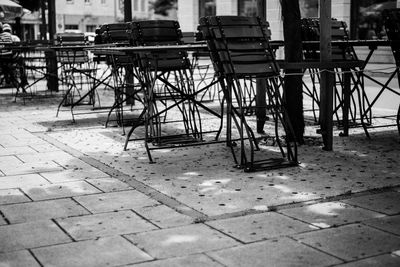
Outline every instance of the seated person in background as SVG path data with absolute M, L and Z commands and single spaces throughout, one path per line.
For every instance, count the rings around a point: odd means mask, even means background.
M 20 38 L 17 36 L 13 34 L 12 33 L 12 29 L 10 25 L 8 24 L 3 24 L 3 35 L 7 35 L 10 36 L 11 39 L 13 43 L 17 42 L 21 42 Z
M 6 79 L 5 81 L 10 80 L 10 76 L 15 68 L 19 75 L 18 75 L 20 79 L 19 86 L 23 88 L 21 89 L 25 92 L 24 87 L 28 84 L 27 77 L 25 71 L 23 59 L 18 53 L 14 53 L 8 50 L 0 50 L 0 56 L 3 57 L 3 62 L 8 65 L 2 66 L 2 69 L 8 71 L 3 71 L 6 73 L 3 73 Z M 0 42 L 7 43 L 13 43 L 20 42 L 20 38 L 17 36 L 12 34 L 12 27 L 8 24 L 0 25 Z

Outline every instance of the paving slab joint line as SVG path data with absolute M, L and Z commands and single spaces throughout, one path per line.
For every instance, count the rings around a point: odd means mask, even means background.
M 31 132 L 36 136 L 56 147 L 69 154 L 98 169 L 104 172 L 112 177 L 119 179 L 131 185 L 134 189 L 175 210 L 182 214 L 186 215 L 193 218 L 195 222 L 208 220 L 208 216 L 177 200 L 160 192 L 153 188 L 137 180 L 132 177 L 113 168 L 87 155 L 68 146 L 49 136 L 44 132 Z

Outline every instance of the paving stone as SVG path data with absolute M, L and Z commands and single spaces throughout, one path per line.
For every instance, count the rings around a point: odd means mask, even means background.
M 53 218 L 57 218 L 89 214 L 89 212 L 71 199 L 58 199 L 56 200 L 39 201 L 35 202 L 25 203 L 0 206 L 0 210 L 8 220 L 12 223 L 17 223 L 33 221 L 41 220 L 45 220 Z
M 393 216 L 389 216 L 366 221 L 364 222 L 363 223 L 388 232 L 400 235 L 400 215 L 397 215 Z
M 295 239 L 321 250 L 345 260 L 349 261 L 373 256 L 394 251 L 400 249 L 400 237 L 392 235 L 376 229 L 358 224 L 353 224 L 339 227 L 326 229 L 298 235 L 294 236 Z
M 52 183 L 56 183 L 74 181 L 87 179 L 92 178 L 99 178 L 110 177 L 107 174 L 95 168 L 93 168 L 89 170 L 85 169 L 86 170 L 67 170 L 52 172 L 41 173 L 41 175 L 51 182 Z
M 50 184 L 48 181 L 38 174 L 26 174 L 24 175 L 19 175 L 3 177 L 0 177 L 0 189 L 6 189 L 17 188 L 33 186 L 39 186 L 43 185 Z
M 386 192 L 384 193 L 374 194 L 363 196 L 353 198 L 345 200 L 343 202 L 372 210 L 390 215 L 400 213 L 400 192 Z
M 374 218 L 384 217 L 386 215 L 383 214 L 360 208 L 340 202 L 326 202 L 322 203 L 319 203 L 296 208 L 286 209 L 278 211 L 281 213 L 295 218 L 309 223 L 322 228 L 326 228 L 339 225 L 363 221 Z
M 88 183 L 84 181 L 73 181 L 75 182 L 62 183 L 47 185 L 36 187 L 22 188 L 23 191 L 31 198 L 35 201 L 40 200 L 52 199 L 69 197 L 83 195 L 93 194 L 97 193 L 101 193 L 101 191 L 97 189 Z
M 315 228 L 307 224 L 274 212 L 268 212 L 266 213 L 244 216 L 233 218 L 213 221 L 207 222 L 207 224 L 217 229 L 246 243 L 275 237 L 309 231 Z
M 42 142 L 44 143 L 29 143 L 29 146 L 36 151 L 40 153 L 45 153 L 49 152 L 60 151 L 60 149 L 55 146 L 50 144 L 46 142 Z
M 0 253 L 0 266 L 3 267 L 15 267 L 19 266 L 34 267 L 38 266 L 37 267 L 41 266 L 39 264 L 27 250 L 22 250 L 18 251 L 5 253 Z
M 319 267 L 324 266 L 331 266 L 342 262 L 338 259 L 288 238 L 282 238 L 275 240 L 269 240 L 236 247 L 213 252 L 208 252 L 207 254 L 225 266 L 241 266 L 245 267 L 249 266 L 254 267 L 275 266 L 273 267 L 286 266 L 297 266 L 301 267 L 306 266 L 315 266 Z
M 43 153 L 27 154 L 18 154 L 17 157 L 23 161 L 28 163 L 30 162 L 55 161 L 59 163 L 58 161 L 67 161 L 72 160 L 75 158 L 73 156 L 63 151 L 54 151 L 50 152 Z
M 64 266 L 68 267 L 81 266 L 89 267 L 112 266 L 117 266 L 129 264 L 137 262 L 141 262 L 153 259 L 148 255 L 139 249 L 125 239 L 119 236 L 115 237 L 108 237 L 72 243 L 34 249 L 32 251 L 43 266 Z
M 4 189 L 0 190 L 0 205 L 7 204 L 11 204 L 25 202 L 29 202 L 31 201 L 21 190 L 17 189 Z
M 188 267 L 186 266 L 195 267 L 220 267 L 224 266 L 220 264 L 209 257 L 203 254 L 199 254 L 195 255 L 189 255 L 191 256 L 172 258 L 163 260 L 159 260 L 148 262 L 136 264 L 133 266 L 138 267 Z
M 56 162 L 62 166 L 67 169 L 82 170 L 88 170 L 86 171 L 92 170 L 96 170 L 96 168 L 85 162 L 77 158 L 59 158 L 54 160 Z
M 230 247 L 240 244 L 239 243 L 217 231 L 214 230 L 203 224 L 195 224 L 192 225 L 154 231 L 137 234 L 126 235 L 126 237 L 139 247 L 157 259 L 182 256 Z
M 133 189 L 130 185 L 119 180 L 115 178 L 100 178 L 96 179 L 88 179 L 87 181 L 96 187 L 105 192 L 112 192 L 125 190 L 129 189 Z
M 49 145 L 47 142 L 37 137 L 32 137 L 34 138 L 28 138 L 16 140 L 18 139 L 13 140 L 9 140 L 9 141 L 2 144 L 5 147 L 19 147 L 26 146 L 28 145 L 34 149 L 36 149 L 32 146 L 39 145 Z
M 56 224 L 49 220 L 44 221 L 31 222 L 25 223 L 0 226 L 0 252 L 4 252 L 20 250 L 24 249 L 44 246 L 64 243 L 72 241 Z
M 58 220 L 57 221 L 62 228 L 67 232 L 76 240 L 92 239 L 100 237 L 142 232 L 157 229 L 157 227 L 141 218 L 132 211 L 129 210 L 125 211 L 114 212 L 83 216 L 72 217 Z
M 6 225 L 7 223 L 5 219 L 1 216 L 0 217 L 0 227 L 2 225 Z
M 390 267 L 396 267 L 400 266 L 400 257 L 388 254 L 384 254 L 386 255 L 382 255 L 361 260 L 343 264 L 337 265 L 337 267 L 375 267 L 379 266 Z
M 153 206 L 148 206 L 140 208 L 135 211 L 161 228 L 166 228 L 187 225 L 193 223 L 193 219 L 189 216 L 180 213 L 164 205 L 157 205 Z
M 74 197 L 74 199 L 87 209 L 94 213 L 106 212 L 113 211 L 131 209 L 139 209 L 146 206 L 150 206 L 157 205 L 158 202 L 143 194 L 135 190 L 124 191 L 116 192 L 85 196 Z
M 0 169 L 4 166 L 11 165 L 11 164 L 15 165 L 17 164 L 24 163 L 21 160 L 14 155 L 10 156 L 0 156 Z
M 52 161 L 51 161 L 46 162 L 24 163 L 22 163 L 15 166 L 11 165 L 7 167 L 3 167 L 1 170 L 7 175 L 17 175 L 34 173 L 58 171 L 63 170 L 63 167 Z
M 4 156 L 20 154 L 36 154 L 37 152 L 30 147 L 28 146 L 22 146 L 20 147 L 10 147 L 6 148 L 0 147 L 0 156 Z

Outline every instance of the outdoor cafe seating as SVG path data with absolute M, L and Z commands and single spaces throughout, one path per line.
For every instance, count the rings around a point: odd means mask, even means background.
M 388 10 L 384 10 L 382 14 L 387 35 L 394 58 L 396 66 L 395 70 L 391 74 L 388 79 L 382 87 L 372 100 L 366 111 L 372 110 L 373 106 L 384 92 L 390 92 L 392 97 L 395 97 L 396 99 L 400 99 L 400 68 L 400 9 L 392 9 Z M 393 114 L 386 116 L 390 118 L 395 118 L 398 130 L 400 135 L 400 102 L 397 114 Z M 396 76 L 397 78 L 399 87 L 395 88 L 390 88 L 389 84 Z M 368 136 L 368 129 L 374 126 L 365 124 L 364 127 L 366 133 Z M 393 126 L 393 124 L 388 125 L 383 126 Z
M 145 127 L 144 141 L 149 160 L 152 161 L 151 150 L 206 144 L 204 134 L 216 133 L 217 140 L 222 124 L 217 130 L 205 131 L 202 125 L 202 117 L 201 110 L 221 120 L 222 116 L 217 112 L 209 108 L 197 97 L 207 89 L 207 87 L 196 91 L 193 78 L 192 66 L 187 51 L 178 49 L 183 44 L 180 26 L 177 21 L 165 20 L 152 20 L 148 21 L 135 21 L 130 23 L 130 32 L 133 45 L 145 49 L 136 53 L 133 46 L 131 57 L 135 59 L 137 64 L 137 77 L 142 87 L 144 107 L 136 123 L 134 123 L 126 138 L 125 150 L 129 142 L 136 139 L 131 137 L 135 129 L 141 125 Z M 176 131 L 168 132 L 166 125 L 176 125 Z M 178 114 L 172 118 L 168 115 L 172 109 L 178 110 Z M 217 142 L 215 139 L 209 142 Z M 150 49 L 145 47 L 155 47 Z M 167 46 L 171 50 L 165 49 Z
M 25 66 L 20 51 L 13 49 L 15 45 L 11 39 L 0 39 L 0 83 L 7 84 L 11 84 L 12 88 L 16 90 L 14 94 L 16 100 L 18 96 L 22 96 L 24 101 L 27 94 L 26 88 L 27 84 L 25 70 Z
M 279 66 L 275 59 L 273 51 L 269 43 L 269 36 L 268 23 L 256 17 L 224 16 L 204 17 L 200 19 L 199 29 L 207 42 L 215 70 L 220 79 L 220 83 L 227 103 L 227 144 L 231 149 L 233 157 L 238 167 L 242 168 L 246 171 L 253 171 L 293 166 L 297 165 L 297 145 L 284 103 L 283 97 L 279 87 L 282 82 Z M 268 101 L 267 107 L 271 115 L 273 124 L 273 135 L 279 147 L 278 157 L 276 151 L 260 149 L 258 142 L 251 127 L 246 118 L 247 108 L 244 101 L 245 91 L 245 84 L 255 83 L 259 79 L 265 79 L 267 85 L 266 90 Z M 234 144 L 234 132 L 238 137 L 238 153 Z
M 65 88 L 65 92 L 62 99 L 59 104 L 57 110 L 57 117 L 61 107 L 69 107 L 72 115 L 72 120 L 75 121 L 74 112 L 74 108 L 80 105 L 85 105 L 94 106 L 96 102 L 96 96 L 94 88 L 94 77 L 96 77 L 97 67 L 94 61 L 88 56 L 88 51 L 84 49 L 87 45 L 87 41 L 83 33 L 61 33 L 56 36 L 57 45 L 56 50 L 57 60 L 60 66 L 60 80 Z
M 331 39 L 335 42 L 332 46 L 332 61 L 345 63 L 331 71 L 335 73 L 334 94 L 334 108 L 333 112 L 339 126 L 343 126 L 343 120 L 348 120 L 353 126 L 361 125 L 361 120 L 366 121 L 366 123 L 370 123 L 370 113 L 365 112 L 369 102 L 365 91 L 363 70 L 364 62 L 359 59 L 354 48 L 349 42 L 349 36 L 345 22 L 334 19 L 331 20 Z M 317 42 L 320 38 L 320 25 L 319 18 L 302 18 L 301 23 L 303 46 L 304 61 L 319 61 L 320 55 L 319 47 L 314 44 L 310 44 L 307 42 Z M 303 82 L 304 94 L 310 97 L 312 101 L 312 110 L 315 122 L 319 122 L 316 113 L 320 105 L 318 88 L 321 77 L 319 68 L 307 68 L 308 74 L 311 80 L 311 88 Z M 348 113 L 351 118 L 344 118 Z M 345 102 L 348 96 L 348 103 Z M 344 109 L 347 104 L 347 110 Z
M 141 86 L 137 79 L 137 75 L 135 74 L 137 66 L 135 58 L 128 55 L 105 55 L 105 62 L 107 66 L 111 71 L 112 83 L 109 87 L 113 88 L 114 94 L 114 102 L 109 110 L 105 125 L 107 128 L 109 121 L 110 123 L 112 113 L 114 113 L 116 123 L 123 128 L 123 132 L 125 133 L 125 125 L 133 122 L 130 120 L 126 120 L 124 106 L 127 104 L 132 107 L 135 103 L 135 101 L 142 102 L 142 99 L 139 94 L 141 90 Z M 132 45 L 131 39 L 128 30 L 128 23 L 121 22 L 123 23 L 117 23 L 103 24 L 100 28 L 100 34 L 103 44 L 108 44 L 113 46 L 122 47 Z

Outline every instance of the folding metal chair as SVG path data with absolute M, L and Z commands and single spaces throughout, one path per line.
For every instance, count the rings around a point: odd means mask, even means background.
M 131 111 L 132 109 L 132 105 L 137 101 L 142 102 L 139 92 L 141 91 L 141 86 L 137 81 L 136 69 L 137 65 L 135 58 L 128 55 L 106 55 L 106 64 L 110 67 L 113 80 L 114 102 L 108 113 L 106 124 L 107 126 L 110 120 L 110 116 L 114 111 L 117 124 L 123 128 L 123 132 L 125 133 L 125 124 L 131 124 L 132 120 L 124 121 L 124 106 L 127 104 L 131 105 Z M 110 44 L 114 46 L 120 47 L 132 45 L 131 35 L 128 32 L 128 23 L 112 23 L 110 24 L 105 24 L 100 27 L 100 33 L 102 37 L 103 43 Z
M 127 136 L 125 144 L 125 150 L 133 132 L 138 126 L 145 124 L 145 144 L 150 162 L 152 162 L 151 150 L 196 145 L 211 143 L 205 142 L 204 135 L 216 132 L 216 140 L 222 128 L 222 122 L 219 129 L 215 131 L 203 131 L 201 109 L 221 120 L 222 116 L 205 105 L 197 98 L 207 89 L 205 88 L 196 91 L 193 80 L 193 73 L 187 51 L 179 50 L 162 50 L 163 46 L 177 46 L 182 44 L 182 36 L 178 22 L 169 20 L 153 20 L 151 21 L 139 21 L 131 23 L 132 40 L 136 46 L 159 46 L 161 49 L 150 50 L 134 54 L 138 64 L 138 78 L 143 87 L 144 109 L 139 117 L 140 121 L 134 124 Z M 182 130 L 177 129 L 172 133 L 164 130 L 166 124 L 179 124 Z M 167 119 L 167 113 L 173 109 L 178 112 L 180 118 Z
M 339 126 L 345 114 L 338 112 L 344 108 L 345 75 L 351 72 L 350 79 L 353 85 L 350 94 L 350 103 L 349 110 L 352 126 L 356 126 L 360 124 L 360 120 L 366 121 L 370 122 L 370 114 L 365 112 L 369 102 L 366 94 L 364 90 L 364 76 L 362 71 L 365 66 L 363 61 L 359 60 L 353 47 L 348 43 L 349 37 L 346 24 L 345 22 L 332 19 L 331 23 L 332 41 L 342 41 L 341 44 L 332 44 L 332 62 L 348 62 L 348 66 L 334 69 L 335 73 L 335 82 L 334 86 L 335 94 L 334 114 Z M 312 88 L 308 88 L 307 84 L 303 83 L 304 93 L 312 99 L 312 110 L 316 123 L 318 120 L 316 113 L 320 103 L 317 87 L 320 82 L 320 76 L 319 69 L 311 68 L 307 68 L 312 84 Z M 303 41 L 319 41 L 320 37 L 320 32 L 319 18 L 304 18 L 301 20 L 302 36 Z M 305 44 L 303 48 L 304 61 L 319 61 L 320 57 L 319 46 Z
M 394 97 L 400 97 L 400 92 L 399 88 L 391 88 L 389 85 L 392 80 L 397 76 L 398 84 L 400 88 L 400 9 L 391 9 L 389 10 L 383 10 L 382 15 L 387 35 L 393 55 L 395 60 L 396 68 L 389 77 L 387 81 L 383 84 L 379 83 L 382 87 L 372 100 L 367 110 L 368 111 L 372 110 L 374 105 L 382 95 L 385 92 L 391 92 Z M 384 116 L 384 118 L 390 119 L 394 117 L 396 121 L 397 127 L 400 135 L 400 104 L 399 106 L 397 114 Z M 368 137 L 369 135 L 367 129 L 375 126 L 369 125 L 365 125 L 364 129 Z M 387 123 L 389 124 L 377 126 L 380 127 L 394 126 L 393 123 Z
M 293 166 L 297 165 L 297 145 L 295 141 L 295 136 L 284 106 L 284 101 L 279 86 L 282 82 L 279 67 L 275 59 L 274 54 L 269 44 L 269 38 L 270 34 L 267 22 L 255 17 L 227 16 L 218 16 L 201 18 L 199 28 L 207 42 L 215 69 L 219 77 L 227 103 L 227 140 L 237 166 L 247 171 L 253 171 Z M 280 151 L 271 151 L 261 150 L 253 132 L 245 116 L 248 108 L 244 98 L 246 93 L 245 88 L 247 84 L 254 84 L 259 79 L 265 79 L 267 85 L 265 89 L 268 100 L 267 108 L 272 116 L 275 140 Z M 235 127 L 239 140 L 239 158 L 236 154 L 232 132 Z
M 94 89 L 94 84 L 97 68 L 94 62 L 89 58 L 88 51 L 84 49 L 87 44 L 84 34 L 70 33 L 61 33 L 56 36 L 58 46 L 56 52 L 57 56 L 57 60 L 60 65 L 61 75 L 61 80 L 66 89 L 66 91 L 62 99 L 59 104 L 57 111 L 57 116 L 62 106 L 66 106 L 70 107 L 73 122 L 75 122 L 74 111 L 74 107 L 81 105 L 89 105 L 94 107 L 96 100 L 96 92 Z

